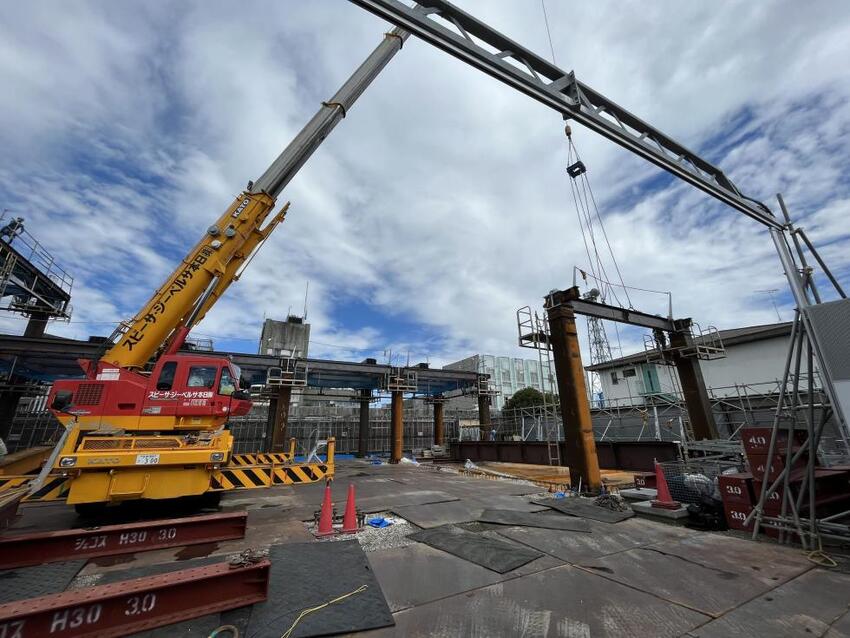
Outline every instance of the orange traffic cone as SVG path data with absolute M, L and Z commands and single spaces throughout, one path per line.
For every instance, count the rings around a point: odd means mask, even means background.
M 343 519 L 342 533 L 355 533 L 359 531 L 359 528 L 357 524 L 357 519 L 355 503 L 355 488 L 353 484 L 350 484 L 349 486 L 346 506 Z
M 330 481 L 327 481 L 321 511 L 318 528 L 315 534 L 317 536 L 327 536 L 335 533 L 333 526 L 333 509 L 331 497 L 331 490 Z
M 680 503 L 672 499 L 661 465 L 656 462 L 655 466 L 657 494 L 657 499 L 651 501 L 651 506 L 655 508 L 660 508 L 673 510 L 681 507 Z

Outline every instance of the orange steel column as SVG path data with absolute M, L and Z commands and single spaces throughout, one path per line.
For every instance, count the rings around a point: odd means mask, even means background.
M 434 418 L 434 444 L 442 446 L 444 443 L 444 402 L 438 398 L 433 402 Z
M 390 463 L 399 463 L 402 457 L 403 449 L 403 395 L 401 391 L 393 391 L 391 401 L 391 450 Z
M 578 290 L 573 288 L 566 291 L 555 292 L 546 297 L 546 306 L 551 334 L 550 338 L 560 398 L 567 462 L 573 487 L 577 487 L 579 475 L 583 486 L 592 491 L 598 491 L 602 486 L 592 427 L 592 423 L 574 313 L 568 303 L 570 299 L 577 298 Z

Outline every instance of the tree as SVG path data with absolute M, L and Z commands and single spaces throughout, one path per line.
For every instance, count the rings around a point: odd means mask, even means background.
M 505 401 L 502 411 L 507 411 L 536 406 L 546 403 L 553 403 L 553 398 L 550 392 L 545 395 L 535 388 L 528 387 L 519 390 Z

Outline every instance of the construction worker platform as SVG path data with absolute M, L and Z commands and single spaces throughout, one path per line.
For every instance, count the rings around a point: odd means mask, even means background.
M 843 557 L 827 549 L 840 566 L 830 570 L 818 566 L 797 549 L 726 532 L 702 532 L 636 517 L 613 523 L 543 512 L 546 508 L 533 502 L 548 497 L 539 486 L 520 481 L 486 479 L 459 474 L 457 466 L 375 464 L 367 460 L 338 460 L 332 486 L 334 506 L 343 509 L 349 484 L 355 487 L 358 508 L 369 518 L 382 516 L 393 524 L 356 535 L 394 620 L 395 625 L 356 634 L 366 636 L 680 636 L 703 638 L 764 635 L 777 636 L 850 636 L 850 578 Z M 302 486 L 278 485 L 262 490 L 228 491 L 223 496 L 219 515 L 247 511 L 245 538 L 191 546 L 159 549 L 62 565 L 74 572 L 68 590 L 135 576 L 205 556 L 233 556 L 248 548 L 260 549 L 308 542 L 320 556 L 327 547 L 327 564 L 314 567 L 343 578 L 348 563 L 335 561 L 337 543 L 316 539 L 310 531 L 326 485 L 320 481 Z M 24 503 L 19 518 L 4 536 L 90 526 L 64 504 Z M 480 548 L 508 544 L 513 551 L 501 557 L 492 552 L 482 561 L 457 546 L 438 548 L 440 531 L 452 525 L 458 539 L 477 538 Z M 117 508 L 96 524 L 108 525 L 178 514 L 139 503 Z M 221 614 L 199 626 L 201 619 L 183 622 L 173 634 L 162 628 L 150 635 L 202 635 L 194 629 L 244 621 Z M 536 515 L 573 521 L 571 529 L 532 526 L 523 522 Z M 494 558 L 515 561 L 521 554 L 525 563 L 515 567 L 480 564 Z M 511 511 L 506 524 L 487 523 L 497 512 Z M 267 628 L 279 637 L 290 627 L 288 622 Z M 310 614 L 317 623 L 330 608 Z M 286 578 L 287 564 L 276 567 L 280 578 Z M 276 552 L 268 554 L 274 576 Z M 56 564 L 56 579 L 68 577 Z

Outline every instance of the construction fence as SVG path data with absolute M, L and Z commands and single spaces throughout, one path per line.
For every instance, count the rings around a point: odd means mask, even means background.
M 681 400 L 666 394 L 640 396 L 641 406 L 623 401 L 592 409 L 593 430 L 597 441 L 681 441 L 688 436 L 687 413 Z M 289 408 L 288 435 L 298 440 L 298 453 L 308 453 L 316 440 L 335 436 L 339 454 L 356 453 L 359 443 L 359 403 L 336 401 L 305 405 L 296 402 Z M 778 382 L 708 390 L 721 439 L 736 439 L 740 428 L 747 426 L 771 427 L 779 397 Z M 6 444 L 9 452 L 55 443 L 62 427 L 46 408 L 46 398 L 49 386 L 32 386 L 20 400 Z M 551 404 L 493 413 L 491 439 L 506 441 L 531 441 L 564 440 L 559 407 Z M 249 415 L 234 418 L 229 424 L 236 441 L 236 453 L 246 453 L 265 450 L 268 413 L 268 402 L 257 401 Z M 406 400 L 404 408 L 405 451 L 429 449 L 433 443 L 433 408 L 420 400 Z M 450 401 L 444 407 L 445 441 L 478 440 L 480 433 L 477 409 L 453 408 Z M 390 407 L 381 404 L 370 407 L 369 453 L 386 454 L 390 449 Z M 828 423 L 822 445 L 826 450 L 834 445 L 834 431 Z M 816 391 L 813 401 L 816 417 L 820 419 L 822 398 Z

